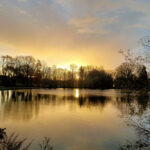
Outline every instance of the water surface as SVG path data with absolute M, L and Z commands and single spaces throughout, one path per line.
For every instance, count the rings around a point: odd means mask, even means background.
M 128 140 L 133 141 L 137 139 L 136 131 L 131 127 L 127 125 L 124 119 L 124 116 L 133 114 L 135 112 L 132 109 L 133 104 L 138 110 L 139 115 L 149 106 L 148 97 L 136 97 L 131 94 L 126 93 L 119 90 L 90 90 L 68 89 L 55 89 L 51 90 L 39 89 L 34 89 L 32 90 L 16 90 L 0 91 L 0 128 L 5 127 L 9 133 L 16 132 L 20 138 L 26 137 L 29 141 L 34 139 L 31 149 L 34 150 L 38 150 L 37 144 L 46 136 L 51 138 L 51 143 L 55 150 L 114 150 L 119 149 L 119 146 L 123 144 Z

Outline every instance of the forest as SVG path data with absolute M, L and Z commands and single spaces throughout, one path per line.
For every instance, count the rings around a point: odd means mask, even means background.
M 7 55 L 1 56 L 1 60 L 0 67 L 1 65 L 0 80 L 0 87 L 30 87 L 53 88 L 80 88 L 103 89 L 108 89 L 112 88 L 121 89 L 138 89 L 149 88 L 149 82 L 148 73 L 146 65 L 144 65 L 143 61 L 144 59 L 139 56 L 135 57 L 131 54 L 130 50 L 125 52 L 120 50 L 120 53 L 124 56 L 125 60 L 122 64 L 112 71 L 107 71 L 102 68 L 104 67 L 87 66 L 83 66 L 77 67 L 77 65 L 73 64 L 70 65 L 69 69 L 65 69 L 59 68 L 55 65 L 49 66 L 44 62 L 31 56 L 18 56 L 14 57 Z

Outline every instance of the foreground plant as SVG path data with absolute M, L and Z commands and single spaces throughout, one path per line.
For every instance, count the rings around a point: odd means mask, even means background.
M 6 134 L 5 130 L 7 130 L 5 128 L 1 129 L 0 127 L 0 140 L 3 139 Z
M 12 134 L 9 136 L 6 135 L 8 134 L 3 134 L 3 137 L 0 141 L 0 150 L 29 150 L 29 148 L 31 144 L 32 143 L 27 144 L 24 148 L 23 145 L 26 139 L 20 140 L 19 141 L 18 136 L 13 133 L 14 134 Z
M 41 144 L 40 145 L 40 149 L 43 150 L 53 150 L 53 148 L 50 144 L 50 139 L 46 137 L 45 137 Z
M 13 133 L 9 136 L 6 134 L 5 129 L 0 129 L 0 150 L 31 150 L 29 149 L 32 143 L 32 142 L 29 143 L 25 145 L 24 142 L 27 140 L 25 139 L 19 140 L 17 135 Z M 50 139 L 46 137 L 45 137 L 42 142 L 39 146 L 40 146 L 40 150 L 53 150 L 52 146 L 50 144 Z
M 128 141 L 124 146 L 123 144 L 120 148 L 120 150 L 149 150 L 150 146 L 149 148 L 149 144 L 148 146 L 147 143 L 142 143 L 144 142 L 140 140 L 138 141 L 137 141 L 133 143 L 132 143 Z
M 148 109 L 141 115 L 139 115 L 135 113 L 136 114 L 132 115 L 128 118 L 130 121 L 129 125 L 133 126 L 135 128 L 138 135 L 138 139 L 137 141 L 133 143 L 128 141 L 125 145 L 122 145 L 120 149 L 123 150 L 150 150 L 150 109 Z

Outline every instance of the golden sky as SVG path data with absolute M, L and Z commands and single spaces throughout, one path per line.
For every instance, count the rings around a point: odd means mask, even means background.
M 46 62 L 51 65 L 55 64 L 61 66 L 74 63 L 81 65 L 92 65 L 103 66 L 107 69 L 113 69 L 119 65 L 124 59 L 117 52 L 121 49 L 132 49 L 137 48 L 139 39 L 149 34 L 150 6 L 150 1 L 146 0 L 74 0 L 0 0 L 0 51 L 1 55 L 7 54 L 14 55 L 31 55 Z

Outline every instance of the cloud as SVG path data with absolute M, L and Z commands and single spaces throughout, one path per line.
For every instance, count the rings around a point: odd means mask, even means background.
M 0 8 L 3 7 L 3 4 L 0 3 Z
M 16 0 L 19 2 L 27 2 L 29 0 Z
M 20 9 L 18 9 L 18 11 L 20 14 L 27 15 L 29 13 L 27 11 Z
M 148 33 L 149 29 L 149 22 L 150 16 L 149 3 L 145 0 L 142 1 L 138 0 L 114 0 L 67 0 L 4 0 L 6 1 L 0 0 L 0 18 L 1 22 L 0 27 L 0 46 L 13 49 L 13 54 L 30 54 L 36 57 L 44 59 L 52 63 L 64 63 L 79 62 L 84 64 L 103 65 L 109 68 L 117 65 L 121 61 L 116 52 L 121 48 L 130 48 L 135 46 L 138 39 Z
M 86 17 L 78 18 L 74 18 L 69 21 L 70 25 L 71 23 L 76 28 L 78 32 L 84 34 L 84 33 L 87 34 L 98 34 L 100 35 L 109 34 L 111 31 L 107 29 L 106 31 L 105 26 L 107 25 L 111 25 L 111 24 L 116 22 L 116 19 L 115 18 L 111 18 L 107 17 L 106 18 L 98 17 L 92 16 L 94 17 L 87 16 Z

